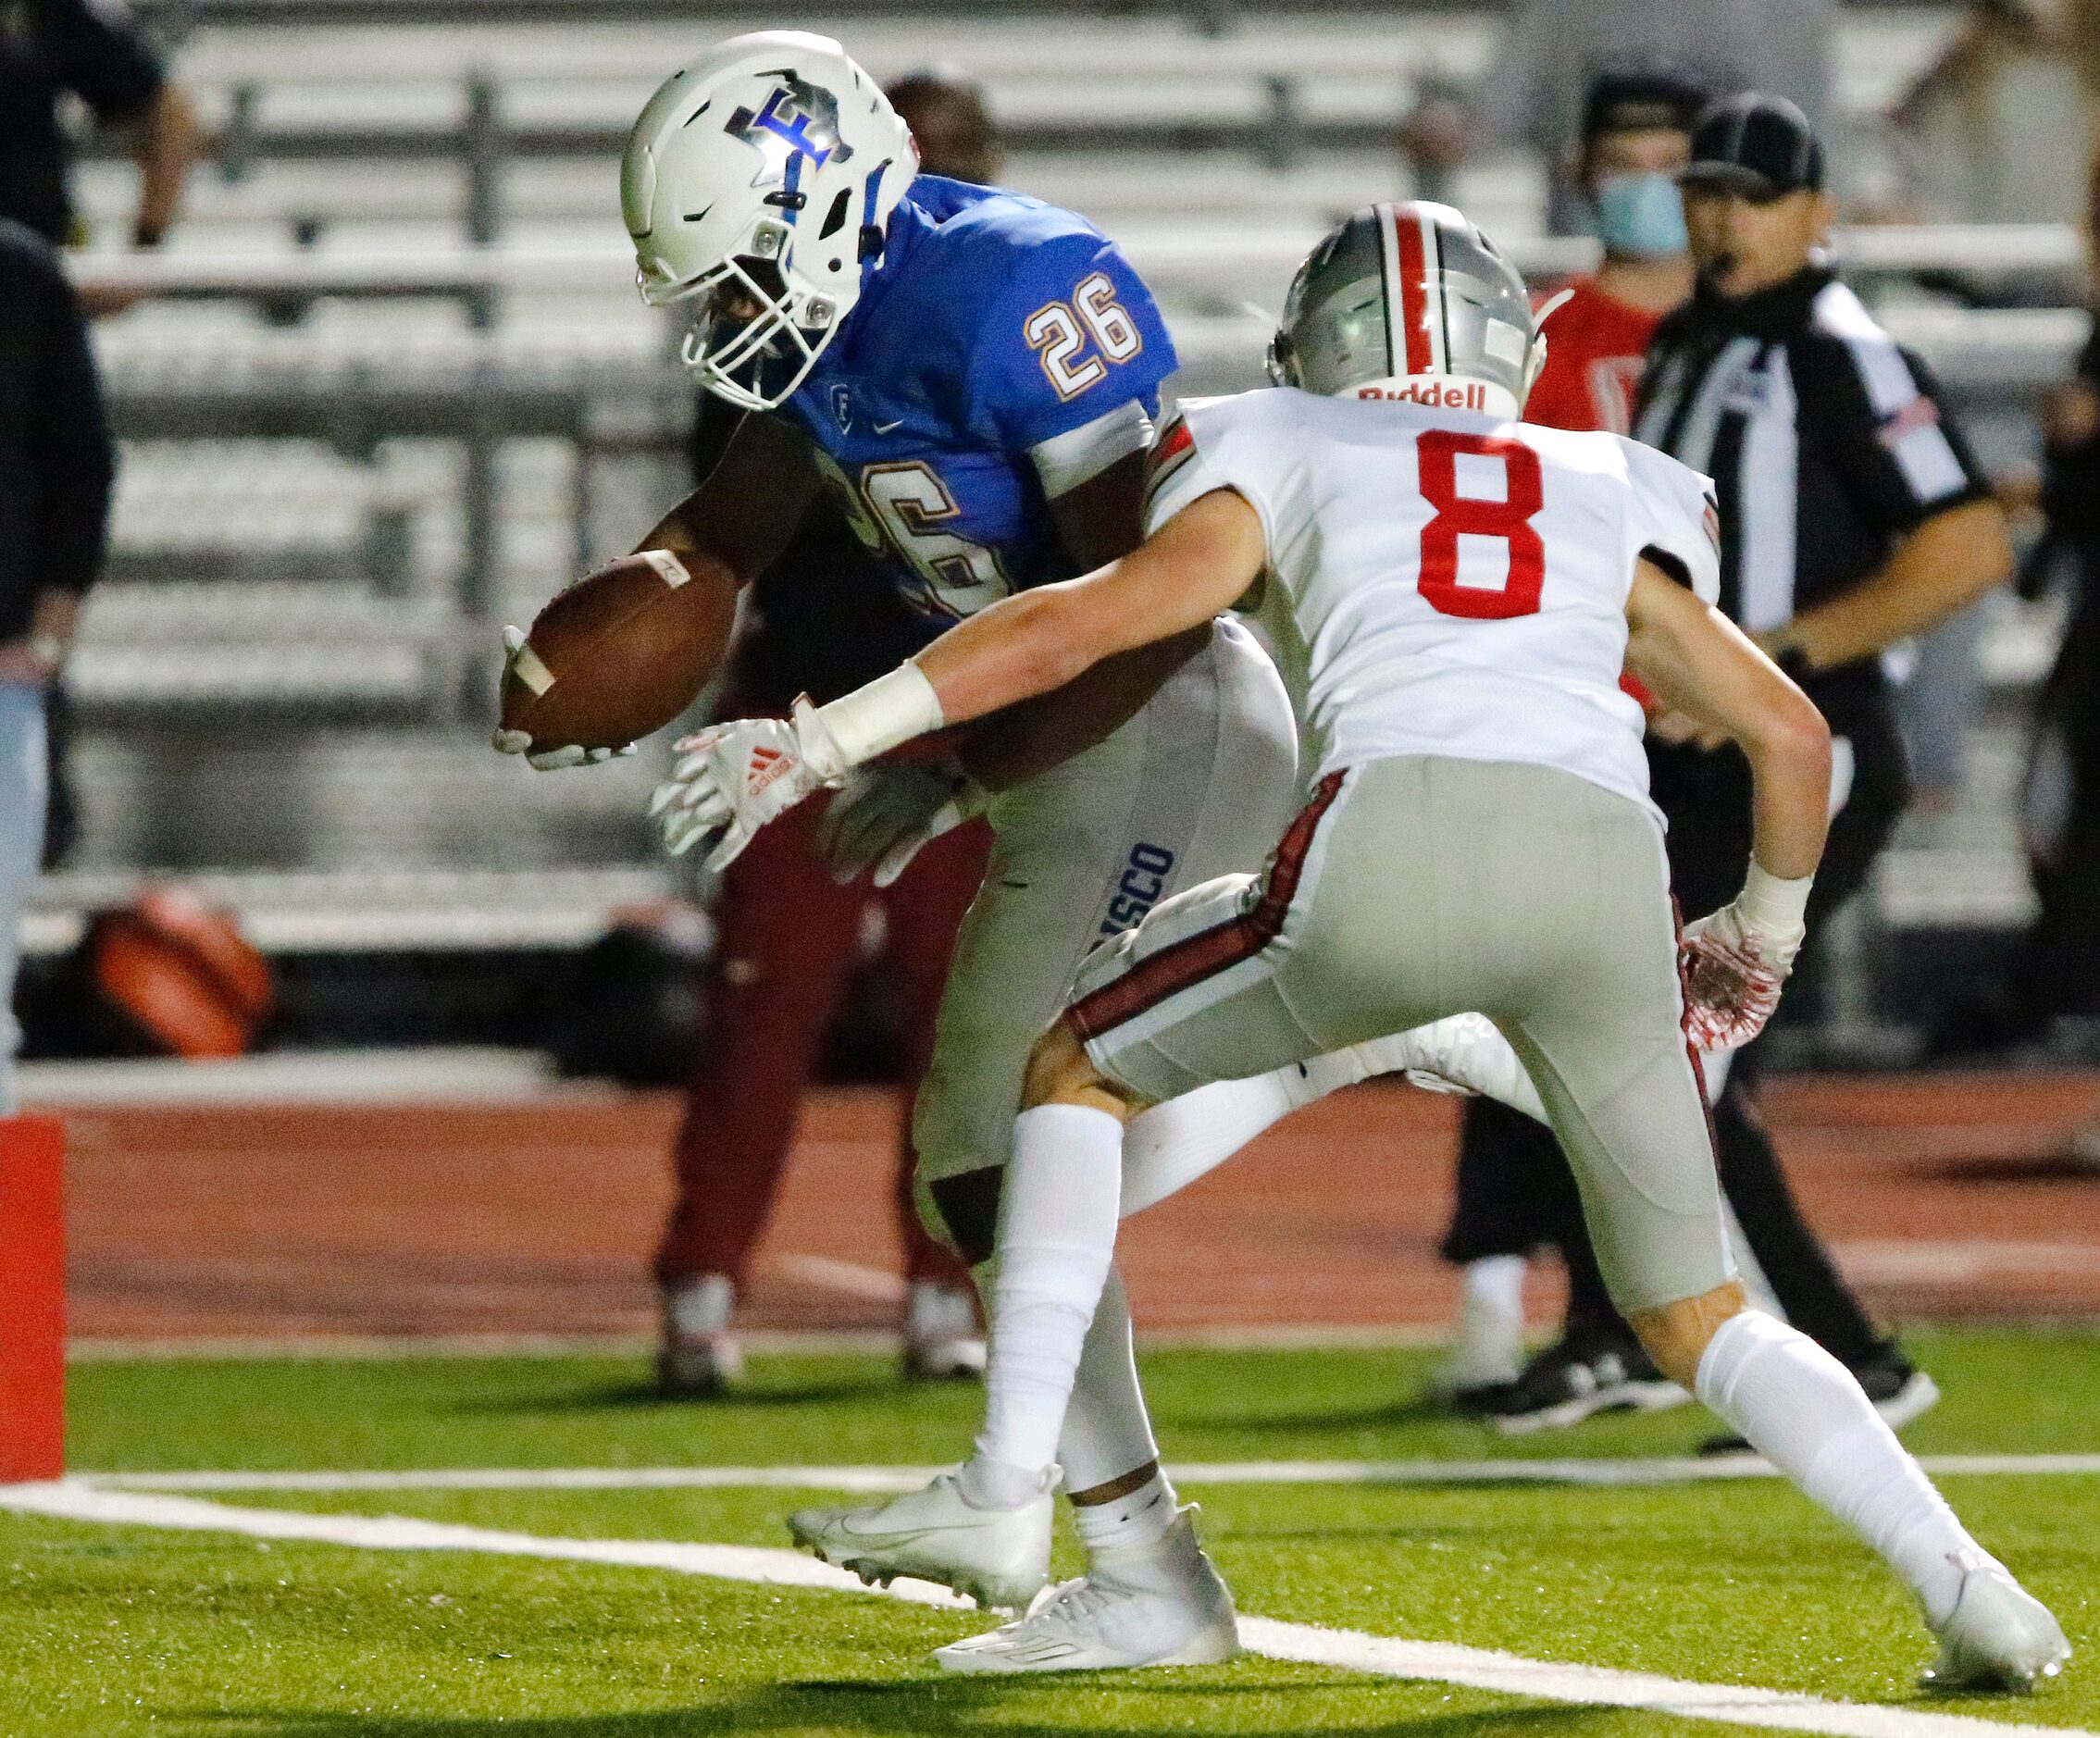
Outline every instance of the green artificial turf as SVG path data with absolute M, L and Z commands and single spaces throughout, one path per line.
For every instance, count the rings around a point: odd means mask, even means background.
M 83 1469 L 125 1469 L 859 1463 L 921 1464 L 960 1459 L 976 1425 L 977 1390 L 963 1384 L 900 1386 L 887 1359 L 836 1357 L 758 1359 L 739 1396 L 705 1404 L 660 1400 L 650 1388 L 645 1360 L 603 1358 L 88 1362 L 72 1370 L 69 1462 Z M 1687 1453 L 1716 1426 L 1696 1406 L 1648 1417 L 1607 1417 L 1553 1434 L 1510 1439 L 1427 1410 L 1416 1399 L 1435 1355 L 1409 1349 L 1246 1351 L 1164 1350 L 1144 1356 L 1145 1381 L 1167 1456 L 1179 1460 L 1612 1456 Z M 1906 1342 L 1945 1390 L 1945 1401 L 1906 1434 L 1920 1453 L 2100 1450 L 2100 1335 L 1919 1334 Z
M 870 1597 L 771 1590 L 661 1571 L 458 1555 L 429 1556 L 0 1517 L 0 1738 L 146 1733 L 420 1738 L 497 1732 L 565 1738 L 718 1733 L 1374 1733 L 1441 1738 L 1717 1733 L 1721 1727 L 1629 1711 L 1569 1707 L 1266 1661 L 1098 1680 L 961 1682 L 932 1671 L 926 1651 L 982 1620 Z M 1212 1552 L 1249 1613 L 1592 1664 L 1919 1706 L 1912 1680 L 1929 1647 L 1906 1598 L 1844 1532 L 1776 1481 L 1609 1490 L 1480 1482 L 1431 1485 L 1192 1486 Z M 702 1406 L 653 1401 L 634 1361 L 511 1359 L 88 1364 L 73 1372 L 74 1464 L 91 1469 L 929 1463 L 961 1453 L 977 1405 L 972 1389 L 900 1387 L 876 1359 L 760 1359 L 742 1397 Z M 1154 1354 L 1145 1364 L 1165 1447 L 1178 1460 L 1682 1453 L 1712 1426 L 1696 1409 L 1512 1442 L 1424 1414 L 1409 1400 L 1428 1365 L 1417 1353 L 1358 1351 Z M 1956 1477 L 1945 1488 L 1977 1532 L 2057 1608 L 2081 1653 L 2066 1681 L 2031 1701 L 1930 1703 L 1986 1717 L 2100 1729 L 2100 1476 Z M 1993 1333 L 1919 1336 L 1913 1347 L 1947 1389 L 1947 1401 L 1907 1435 L 1924 1453 L 2100 1450 L 2100 1338 Z M 235 1493 L 232 1503 L 429 1518 L 542 1534 L 785 1544 L 779 1518 L 809 1493 L 744 1490 Z

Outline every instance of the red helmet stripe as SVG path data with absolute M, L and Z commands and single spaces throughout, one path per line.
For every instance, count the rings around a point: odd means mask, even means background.
M 1410 376 L 1429 373 L 1434 367 L 1427 316 L 1426 268 L 1421 222 L 1412 205 L 1398 206 L 1394 216 L 1398 251 L 1400 311 L 1406 351 L 1406 371 Z

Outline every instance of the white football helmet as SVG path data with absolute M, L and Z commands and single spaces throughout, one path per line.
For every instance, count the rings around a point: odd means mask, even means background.
M 799 387 L 860 297 L 866 263 L 879 256 L 890 215 L 916 172 L 917 155 L 908 129 L 875 81 L 830 38 L 800 31 L 761 31 L 730 38 L 667 80 L 646 105 L 630 133 L 622 166 L 622 211 L 637 249 L 640 294 L 652 306 L 689 302 L 693 313 L 681 355 L 708 390 L 746 410 L 776 409 Z

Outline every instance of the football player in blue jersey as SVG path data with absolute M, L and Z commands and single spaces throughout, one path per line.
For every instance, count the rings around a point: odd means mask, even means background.
M 746 581 L 773 560 L 818 491 L 828 492 L 926 626 L 926 638 L 1017 590 L 1076 576 L 1135 549 L 1158 392 L 1176 356 L 1153 299 L 1113 245 L 1077 216 L 1015 193 L 919 175 L 912 139 L 876 83 L 828 38 L 773 31 L 728 40 L 665 82 L 637 120 L 623 168 L 623 202 L 645 301 L 686 315 L 685 363 L 703 386 L 749 415 L 715 469 L 642 545 L 713 554 Z M 996 836 L 986 880 L 962 928 L 914 1118 L 920 1198 L 928 1222 L 988 1278 L 1005 1162 L 1027 1056 L 1087 951 L 1185 886 L 1260 863 L 1296 808 L 1296 727 L 1280 677 L 1242 627 L 1224 619 L 1101 666 L 1079 683 L 988 721 L 957 743 L 952 765 L 871 765 L 840 791 L 825 821 L 839 867 L 892 876 L 920 843 L 982 808 Z M 1062 1598 L 1055 1645 L 942 1658 L 958 1670 L 1063 1670 L 1228 1658 L 1237 1646 L 1231 1601 L 1163 1477 L 1135 1374 L 1127 1308 L 1112 1273 L 1089 1328 L 1059 1456 L 1091 1571 Z M 1193 1174 L 1321 1091 L 1442 1052 L 1389 1040 L 1258 1082 L 1237 1082 L 1159 1108 L 1149 1142 L 1156 1170 Z M 1043 1578 L 1025 1549 L 1006 1576 L 988 1564 L 978 1590 L 988 1604 L 1025 1603 Z M 1015 1493 L 964 1490 L 955 1499 L 996 1516 L 1015 1507 Z M 677 850 L 713 830 L 674 809 L 666 833 Z M 570 747 L 533 753 L 543 766 L 597 758 Z M 733 833 L 709 861 L 726 863 L 749 838 Z

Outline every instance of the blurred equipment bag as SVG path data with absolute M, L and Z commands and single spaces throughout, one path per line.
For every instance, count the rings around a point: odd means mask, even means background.
M 159 885 L 144 887 L 128 904 L 98 913 L 90 923 L 74 963 L 89 1000 L 112 1032 L 111 1049 L 193 1058 L 230 1058 L 248 1051 L 276 1004 L 270 964 L 242 932 L 237 919 L 184 887 Z

